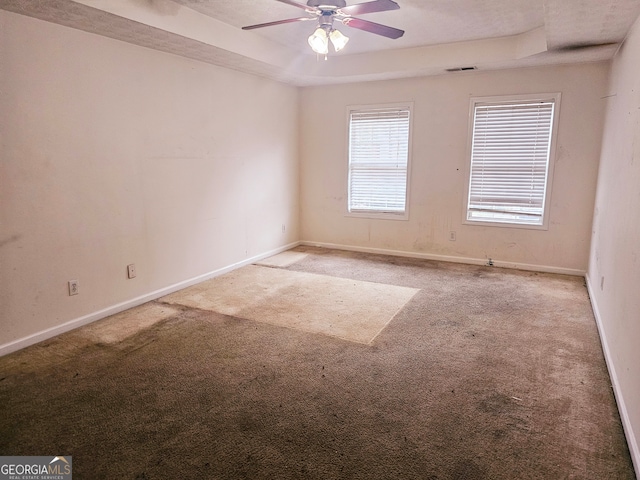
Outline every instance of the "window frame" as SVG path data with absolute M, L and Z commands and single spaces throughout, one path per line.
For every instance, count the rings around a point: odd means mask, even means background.
M 348 217 L 393 220 L 409 220 L 411 164 L 412 152 L 412 138 L 414 107 L 413 102 L 393 102 L 395 103 L 375 104 L 368 104 L 348 105 L 346 111 L 346 149 L 347 153 L 346 172 L 346 202 L 344 215 Z M 350 157 L 351 141 L 351 116 L 353 112 L 374 111 L 377 110 L 408 110 L 409 114 L 408 136 L 407 143 L 407 159 L 405 197 L 405 207 L 403 212 L 398 212 L 378 210 L 360 210 L 350 211 L 350 204 L 351 192 L 350 188 L 351 180 L 351 161 Z
M 471 97 L 470 101 L 468 125 L 468 136 L 466 160 L 466 176 L 465 193 L 463 203 L 463 216 L 462 223 L 466 225 L 541 230 L 549 230 L 551 200 L 560 114 L 561 98 L 561 92 L 549 93 L 494 96 L 478 97 Z M 493 219 L 469 219 L 469 207 L 472 166 L 473 142 L 474 138 L 475 106 L 480 105 L 502 105 L 526 103 L 549 102 L 554 102 L 553 116 L 551 128 L 551 141 L 549 149 L 549 156 L 547 166 L 545 192 L 543 197 L 542 224 L 522 223 L 511 220 L 500 221 Z

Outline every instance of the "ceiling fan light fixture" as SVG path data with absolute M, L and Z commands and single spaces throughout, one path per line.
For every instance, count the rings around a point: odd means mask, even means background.
M 335 29 L 331 31 L 329 36 L 332 43 L 336 52 L 338 52 L 344 48 L 350 39 L 339 31 Z
M 307 0 L 306 5 L 297 0 L 276 0 L 304 10 L 308 16 L 286 19 L 241 27 L 244 31 L 265 27 L 312 20 L 318 21 L 315 31 L 308 38 L 308 43 L 314 52 L 327 58 L 329 41 L 333 45 L 334 51 L 339 52 L 348 44 L 349 38 L 333 28 L 334 20 L 346 26 L 392 39 L 403 37 L 404 31 L 393 27 L 358 18 L 353 15 L 359 15 L 396 10 L 401 7 L 393 0 L 371 0 L 346 6 L 346 0 Z
M 329 39 L 326 31 L 322 27 L 318 27 L 308 38 L 308 42 L 314 52 L 325 55 L 328 54 L 328 47 Z

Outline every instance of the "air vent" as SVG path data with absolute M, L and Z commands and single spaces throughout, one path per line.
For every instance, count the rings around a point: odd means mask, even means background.
M 618 45 L 617 43 L 613 42 L 608 42 L 604 43 L 584 43 L 566 44 L 555 48 L 554 50 L 561 52 L 571 52 L 584 50 L 592 48 L 604 47 L 608 47 Z
M 448 72 L 457 72 L 462 71 L 477 70 L 477 67 L 475 66 L 470 66 L 466 67 L 459 67 L 449 68 L 445 70 Z

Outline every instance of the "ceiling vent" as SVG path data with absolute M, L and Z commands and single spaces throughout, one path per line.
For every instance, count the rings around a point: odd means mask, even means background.
M 459 67 L 449 68 L 445 70 L 448 72 L 457 72 L 462 71 L 477 70 L 477 67 L 475 66 L 469 66 L 465 67 Z
M 572 52 L 601 47 L 608 47 L 613 46 L 618 44 L 614 42 L 598 43 L 590 43 L 584 42 L 582 43 L 568 44 L 560 46 L 554 49 L 555 51 L 562 52 Z

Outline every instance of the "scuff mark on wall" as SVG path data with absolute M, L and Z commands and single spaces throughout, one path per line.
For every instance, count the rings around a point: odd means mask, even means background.
M 4 246 L 17 241 L 21 238 L 21 235 L 16 234 L 14 235 L 13 235 L 4 239 L 0 240 L 0 247 L 4 247 Z

